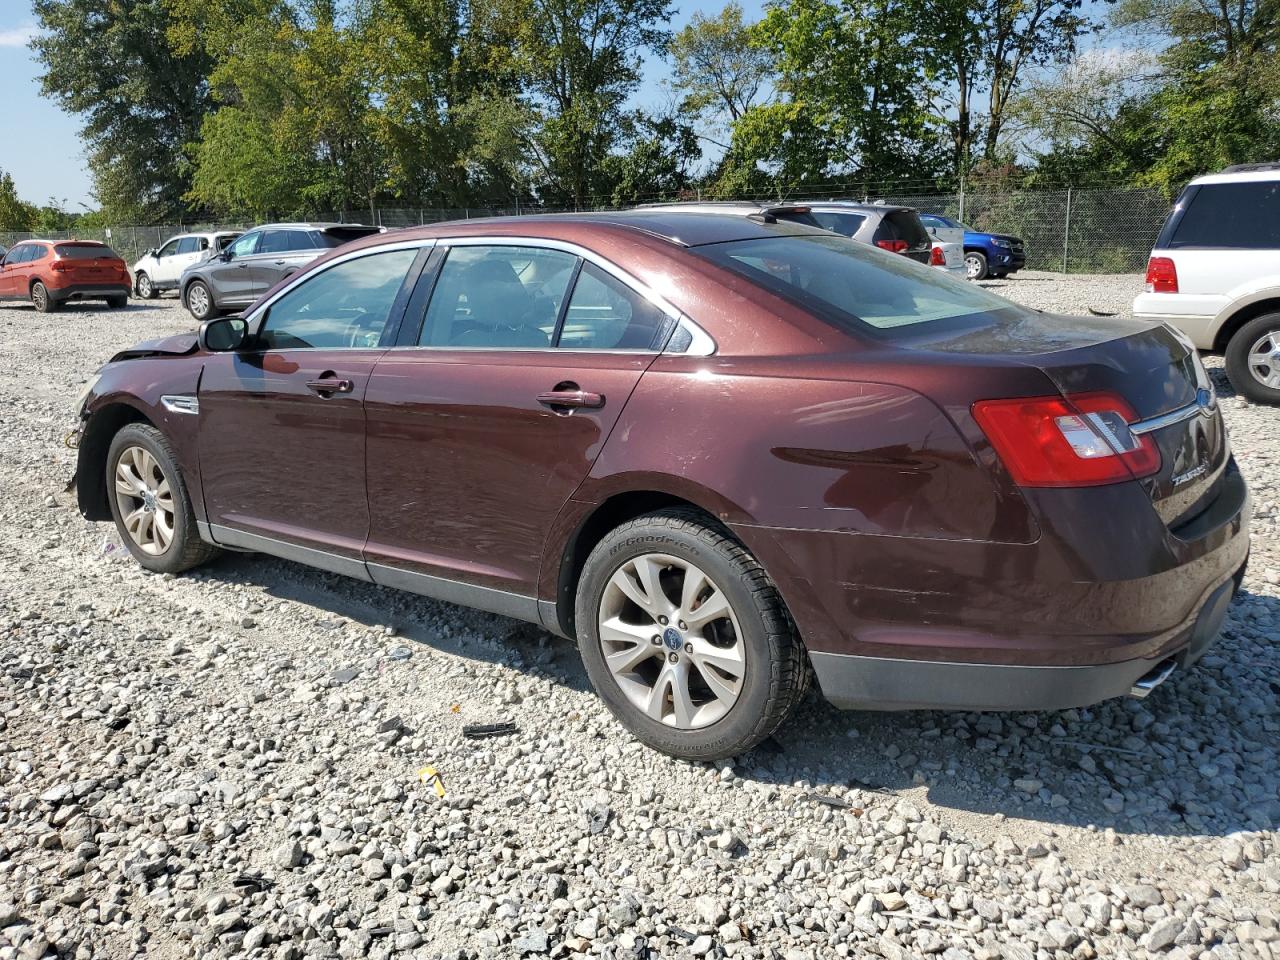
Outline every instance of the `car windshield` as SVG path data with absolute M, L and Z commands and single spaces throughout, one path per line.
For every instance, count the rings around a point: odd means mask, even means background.
M 882 253 L 869 246 L 838 236 L 785 236 L 718 243 L 695 248 L 695 252 L 800 305 L 834 325 L 891 337 L 906 328 L 943 321 L 990 323 L 994 315 L 1015 317 L 1020 311 L 1007 300 L 900 256 Z
M 114 258 L 117 256 L 111 248 L 104 245 L 96 244 L 59 244 L 55 247 L 57 255 L 66 259 Z

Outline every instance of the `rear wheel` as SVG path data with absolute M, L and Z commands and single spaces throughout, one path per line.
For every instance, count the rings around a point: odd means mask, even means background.
M 966 277 L 971 280 L 982 280 L 988 277 L 988 262 L 986 256 L 979 251 L 967 251 L 965 255 Z
M 37 311 L 43 313 L 56 312 L 61 305 L 50 296 L 48 290 L 42 282 L 38 281 L 32 285 L 30 293 L 31 301 Z
M 160 431 L 148 424 L 132 423 L 121 429 L 113 439 L 108 451 L 106 477 L 111 512 L 122 541 L 141 565 L 154 572 L 179 573 L 205 562 L 216 553 L 216 549 L 199 538 L 191 502 L 170 443 Z
M 1233 389 L 1253 402 L 1280 405 L 1280 312 L 1258 317 L 1246 324 L 1234 334 L 1228 344 L 1225 355 L 1225 366 Z
M 159 294 L 149 277 L 144 271 L 139 271 L 136 277 L 135 285 L 138 296 L 143 299 L 153 299 Z
M 696 511 L 676 509 L 641 517 L 610 531 L 588 557 L 578 589 L 576 615 L 581 654 L 593 686 L 612 713 L 641 741 L 667 754 L 693 760 L 714 760 L 742 754 L 775 731 L 791 713 L 808 687 L 808 660 L 777 590 L 761 566 L 743 546 Z
M 188 310 L 196 320 L 203 321 L 213 316 L 215 311 L 212 295 L 204 281 L 196 280 L 189 285 L 186 291 L 184 299 Z

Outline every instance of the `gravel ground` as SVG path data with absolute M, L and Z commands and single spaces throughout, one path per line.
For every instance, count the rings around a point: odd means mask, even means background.
M 74 456 L 61 446 L 81 384 L 115 348 L 192 326 L 172 299 L 112 312 L 82 306 L 49 317 L 15 305 L 0 310 L 0 813 L 0 959 L 50 957 L 574 957 L 900 958 L 1086 960 L 1096 957 L 1279 957 L 1280 621 L 1280 415 L 1231 396 L 1217 373 L 1234 447 L 1255 494 L 1252 565 L 1217 648 L 1195 669 L 1138 701 L 1044 714 L 841 713 L 812 698 L 778 736 L 750 755 L 717 767 L 672 761 L 633 742 L 590 693 L 573 647 L 526 625 L 369 586 L 266 557 L 234 554 L 183 578 L 147 574 L 126 555 L 109 525 L 85 523 L 63 490 Z M 1057 310 L 1125 312 L 1141 278 L 1028 275 L 987 285 L 1023 303 Z M 483 742 L 463 738 L 463 724 L 502 720 L 518 724 L 517 735 Z M 444 797 L 422 778 L 426 766 L 439 771 Z

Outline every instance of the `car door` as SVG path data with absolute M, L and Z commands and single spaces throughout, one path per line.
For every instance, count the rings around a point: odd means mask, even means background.
M 202 242 L 207 243 L 206 239 L 196 236 L 188 236 L 180 239 L 173 260 L 172 276 L 166 276 L 166 282 L 175 283 L 186 269 L 200 261 L 202 254 Z
M 180 240 L 174 237 L 164 244 L 155 254 L 154 276 L 151 278 L 154 284 L 168 285 L 176 282 L 182 270 L 178 265 L 178 252 Z
M 25 286 L 20 289 L 19 278 L 21 265 L 31 250 L 30 244 L 17 244 L 8 251 L 0 265 L 0 299 L 14 299 L 25 298 L 26 294 Z
M 207 267 L 202 267 L 202 272 L 206 275 L 213 290 L 215 301 L 221 306 L 241 306 L 250 304 L 256 299 L 255 284 L 252 273 L 258 248 L 263 236 L 263 230 L 247 232 L 226 249 L 224 258 L 213 258 Z
M 330 264 L 282 292 L 250 318 L 251 339 L 239 352 L 213 355 L 206 361 L 199 388 L 199 443 L 204 507 L 214 541 L 303 560 L 327 569 L 364 577 L 361 553 L 368 531 L 369 514 L 365 488 L 365 429 L 363 405 L 369 374 L 395 331 L 418 259 L 426 260 L 422 241 L 382 249 L 364 250 Z
M 474 242 L 469 239 L 444 251 L 426 307 L 415 292 L 397 345 L 377 362 L 366 398 L 370 535 L 365 554 L 373 581 L 536 620 L 536 584 L 544 545 L 557 514 L 586 476 L 635 386 L 675 321 L 632 281 L 584 252 L 522 240 Z

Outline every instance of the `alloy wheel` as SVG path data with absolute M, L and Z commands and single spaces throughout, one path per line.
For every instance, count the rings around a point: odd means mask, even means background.
M 46 289 L 42 283 L 37 282 L 33 287 L 31 291 L 31 298 L 32 302 L 38 311 L 44 312 L 47 308 L 48 304 L 48 294 Z
M 671 555 L 648 553 L 624 562 L 612 575 L 603 592 L 598 613 L 598 631 L 605 662 L 612 677 L 632 705 L 653 720 L 681 729 L 700 729 L 721 720 L 736 703 L 743 690 L 746 672 L 746 650 L 735 614 L 724 592 L 696 565 Z
M 171 486 L 154 455 L 142 446 L 134 445 L 125 448 L 116 462 L 114 488 L 117 504 L 124 528 L 137 547 L 149 554 L 160 555 L 168 549 L 174 537 L 175 519 L 175 505 Z
M 140 297 L 146 299 L 150 299 L 152 295 L 152 283 L 149 277 L 146 273 L 139 273 L 137 280 L 137 290 Z
M 982 269 L 981 262 L 975 256 L 969 256 L 965 258 L 965 268 L 967 278 L 971 280 L 976 279 L 980 276 Z
M 1264 333 L 1252 346 L 1247 354 L 1247 366 L 1252 377 L 1264 386 L 1273 389 L 1280 389 L 1280 329 Z
M 202 319 L 210 312 L 210 299 L 208 290 L 203 284 L 195 283 L 189 290 L 187 296 L 187 305 L 192 314 L 196 317 Z

